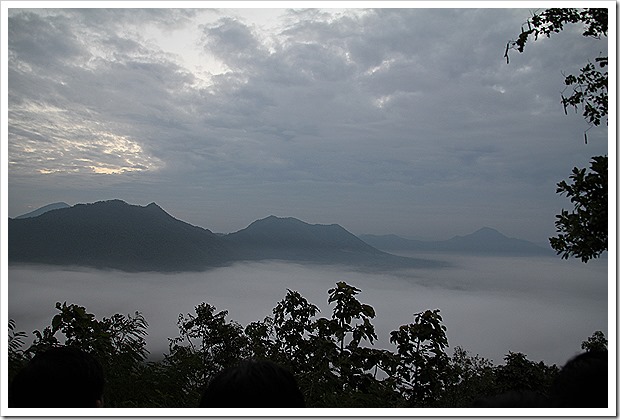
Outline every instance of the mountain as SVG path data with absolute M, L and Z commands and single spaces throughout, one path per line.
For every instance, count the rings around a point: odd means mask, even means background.
M 394 235 L 360 235 L 361 239 L 370 245 L 382 250 L 388 251 L 403 250 L 426 252 L 455 252 L 469 254 L 508 255 L 553 255 L 553 251 L 549 248 L 545 248 L 529 241 L 508 237 L 494 229 L 488 227 L 484 227 L 468 235 L 462 236 L 456 236 L 446 241 L 424 241 L 407 239 Z
M 269 217 L 255 221 L 246 228 L 225 237 L 233 245 L 238 253 L 238 258 L 245 260 L 257 260 L 272 259 L 330 264 L 346 264 L 359 266 L 367 268 L 424 267 L 439 265 L 437 262 L 396 256 L 379 250 L 369 245 L 339 225 L 335 224 L 326 225 L 316 224 L 310 224 L 291 217 L 281 218 L 274 216 Z
M 246 228 L 237 232 L 227 235 L 227 239 L 249 254 L 248 256 L 256 255 L 260 257 L 291 252 L 297 253 L 306 251 L 314 253 L 318 252 L 328 254 L 336 251 L 361 253 L 374 255 L 383 253 L 364 242 L 337 224 L 325 225 L 312 225 L 291 217 L 285 218 L 280 218 L 272 216 L 255 221 Z
M 293 218 L 280 218 L 272 216 L 254 222 L 244 229 L 227 235 L 215 234 L 208 230 L 194 226 L 174 218 L 153 202 L 145 207 L 127 204 L 120 199 L 73 206 L 46 212 L 36 217 L 9 219 L 9 262 L 14 263 L 34 263 L 84 266 L 132 271 L 193 271 L 248 260 L 281 260 L 327 264 L 343 264 L 378 270 L 389 268 L 442 266 L 440 262 L 396 256 L 376 249 L 338 225 L 312 225 Z
M 134 271 L 174 271 L 199 270 L 228 262 L 232 251 L 225 241 L 208 230 L 175 219 L 154 203 L 144 207 L 131 205 L 119 200 L 111 200 L 73 206 L 43 213 L 39 216 L 22 219 L 9 219 L 8 249 L 9 261 L 20 262 L 86 266 Z
M 40 215 L 49 211 L 59 209 L 71 207 L 67 203 L 61 202 L 57 203 L 52 203 L 25 214 L 15 217 L 17 219 L 21 219 L 25 218 L 36 217 Z

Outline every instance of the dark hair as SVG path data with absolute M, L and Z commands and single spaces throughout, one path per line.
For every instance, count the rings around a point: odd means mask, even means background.
M 591 351 L 580 354 L 569 360 L 561 370 L 553 383 L 551 390 L 551 395 L 554 406 L 559 407 L 608 407 L 608 353 L 605 349 L 604 351 Z
M 80 407 L 95 407 L 98 400 L 102 400 L 104 385 L 104 377 L 101 365 L 93 356 L 79 349 L 70 347 L 54 347 L 36 355 L 14 378 L 9 388 L 9 407 Z
M 271 361 L 263 360 L 245 360 L 238 365 L 223 370 L 212 379 L 203 393 L 199 407 L 284 407 L 289 408 L 305 406 L 304 398 L 293 375 L 287 370 Z

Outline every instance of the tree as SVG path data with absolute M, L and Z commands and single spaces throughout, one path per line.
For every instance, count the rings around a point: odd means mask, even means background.
M 41 331 L 34 331 L 35 339 L 33 343 L 25 352 L 30 357 L 51 347 L 65 345 L 79 348 L 93 355 L 102 365 L 106 379 L 105 399 L 106 406 L 113 407 L 125 406 L 130 401 L 141 398 L 137 395 L 144 391 L 135 386 L 136 378 L 141 374 L 148 352 L 144 338 L 147 334 L 148 324 L 140 312 L 135 312 L 134 316 L 117 314 L 109 318 L 97 319 L 94 314 L 88 313 L 84 307 L 75 304 L 57 303 L 55 308 L 60 311 L 52 318 L 51 325 L 46 327 Z M 64 335 L 64 339 L 59 340 L 58 333 Z
M 566 260 L 571 256 L 579 258 L 584 262 L 600 256 L 607 248 L 607 156 L 594 156 L 591 162 L 591 172 L 586 176 L 586 169 L 574 168 L 571 178 L 575 182 L 570 186 L 564 181 L 558 183 L 556 193 L 567 195 L 575 205 L 573 212 L 562 210 L 555 223 L 558 236 L 550 238 L 551 247 Z M 517 40 L 508 42 L 504 56 L 509 63 L 509 50 L 514 49 L 522 53 L 530 37 L 537 39 L 541 34 L 548 37 L 563 30 L 566 24 L 583 24 L 583 36 L 599 39 L 608 35 L 608 10 L 604 8 L 588 8 L 584 9 L 566 8 L 551 8 L 532 15 L 521 28 L 521 33 Z M 566 114 L 569 107 L 573 107 L 577 112 L 581 107 L 583 118 L 590 124 L 590 128 L 601 125 L 602 120 L 607 120 L 608 110 L 608 87 L 607 56 L 599 56 L 581 68 L 578 75 L 568 74 L 564 78 L 565 90 L 572 88 L 568 97 L 562 91 L 561 100 Z M 587 129 L 584 133 L 584 140 L 587 144 Z
M 288 290 L 286 295 L 273 310 L 273 338 L 267 337 L 267 330 L 253 326 L 252 331 L 257 332 L 261 342 L 265 343 L 264 348 L 271 348 L 274 360 L 290 369 L 295 375 L 309 407 L 380 407 L 401 405 L 402 400 L 390 381 L 382 381 L 376 377 L 378 369 L 382 369 L 391 353 L 363 346 L 363 340 L 373 344 L 377 337 L 371 320 L 376 315 L 371 305 L 360 302 L 356 296 L 361 290 L 344 282 L 338 282 L 335 287 L 328 290 L 328 303 L 334 305 L 331 318 L 314 318 L 319 312 L 318 307 L 308 302 L 299 292 Z
M 331 327 L 330 331 L 334 338 L 337 345 L 337 355 L 334 361 L 336 372 L 342 385 L 342 390 L 349 399 L 355 401 L 358 394 L 368 395 L 373 385 L 378 385 L 370 371 L 377 366 L 378 360 L 370 348 L 360 346 L 362 340 L 368 341 L 372 345 L 377 338 L 374 327 L 370 320 L 375 317 L 375 311 L 372 306 L 362 303 L 355 297 L 361 290 L 344 282 L 337 282 L 336 287 L 328 290 L 328 303 L 335 303 L 332 313 L 332 319 L 328 321 Z M 354 324 L 354 320 L 360 321 Z
M 446 328 L 443 324 L 439 309 L 423 311 L 415 314 L 414 323 L 400 326 L 398 330 L 391 332 L 390 342 L 396 344 L 399 361 L 394 374 L 400 383 L 401 392 L 408 397 L 410 405 L 415 406 L 432 405 L 443 391 L 448 377 L 448 370 L 449 358 L 445 352 L 448 342 L 446 335 Z
M 477 354 L 473 356 L 467 351 L 458 345 L 454 351 L 449 363 L 449 373 L 450 377 L 447 382 L 446 389 L 439 401 L 439 405 L 443 407 L 472 407 L 475 400 L 485 396 L 491 396 L 495 394 L 496 390 L 494 366 L 491 361 Z
M 11 318 L 8 323 L 8 329 L 9 327 L 7 344 L 8 362 L 9 371 L 8 374 L 8 378 L 9 384 L 15 375 L 25 364 L 28 360 L 22 349 L 26 335 L 24 331 L 16 331 L 16 322 Z
M 273 318 L 265 317 L 263 321 L 257 321 L 249 323 L 244 330 L 245 335 L 248 341 L 248 351 L 254 358 L 263 359 L 277 359 L 277 352 L 276 345 L 272 338 L 274 334 L 274 323 Z
M 178 396 L 178 401 L 182 406 L 195 407 L 199 400 L 203 388 L 211 377 L 226 368 L 234 365 L 248 356 L 248 340 L 241 325 L 234 321 L 225 321 L 229 311 L 216 312 L 216 308 L 208 303 L 203 302 L 195 308 L 195 314 L 179 315 L 177 323 L 179 330 L 179 336 L 169 340 L 169 354 L 165 356 L 164 363 L 166 367 L 168 387 L 167 392 Z
M 548 366 L 541 361 L 537 363 L 529 360 L 525 354 L 518 352 L 510 352 L 504 358 L 506 364 L 496 367 L 495 371 L 496 391 L 498 395 L 509 391 L 534 391 L 546 397 L 553 382 L 559 372 L 559 368 L 555 365 Z
M 305 372 L 313 368 L 311 361 L 312 353 L 310 349 L 310 335 L 315 332 L 316 328 L 315 322 L 313 318 L 319 311 L 317 306 L 308 302 L 299 292 L 288 290 L 285 298 L 281 300 L 273 310 L 273 328 L 277 350 L 283 363 L 298 372 Z
M 335 287 L 328 290 L 328 304 L 334 304 L 331 318 L 320 318 L 315 320 L 309 330 L 307 345 L 309 350 L 309 368 L 300 378 L 300 385 L 306 396 L 307 405 L 318 407 L 381 407 L 399 400 L 398 396 L 391 385 L 376 378 L 376 373 L 382 363 L 384 352 L 360 345 L 364 340 L 372 344 L 377 338 L 371 319 L 375 317 L 375 312 L 371 305 L 360 302 L 356 296 L 361 290 L 344 282 L 338 282 Z
M 607 351 L 608 347 L 608 341 L 605 336 L 603 332 L 597 329 L 586 341 L 582 341 L 581 348 L 587 352 L 596 351 Z
M 337 329 L 334 331 L 339 341 L 341 353 L 345 351 L 345 338 L 349 332 L 352 336 L 346 347 L 347 350 L 352 350 L 358 347 L 362 339 L 368 340 L 372 344 L 377 337 L 370 319 L 375 318 L 375 312 L 372 306 L 360 302 L 355 297 L 361 290 L 349 285 L 345 282 L 338 282 L 335 288 L 328 290 L 329 295 L 328 302 L 336 304 L 333 310 L 332 319 L 337 322 Z M 353 319 L 359 319 L 363 322 L 352 327 L 351 323 Z
M 554 33 L 560 33 L 568 23 L 574 24 L 581 23 L 584 27 L 583 36 L 598 39 L 607 37 L 608 27 L 608 10 L 604 8 L 589 8 L 585 9 L 565 8 L 551 8 L 532 15 L 521 28 L 521 32 L 517 40 L 508 42 L 504 56 L 509 63 L 508 50 L 515 49 L 522 53 L 528 40 L 532 37 L 536 40 L 542 35 L 549 37 Z M 608 72 L 603 70 L 608 66 L 608 56 L 595 57 L 596 64 L 589 62 L 582 68 L 577 76 L 570 74 L 565 76 L 565 86 L 573 88 L 570 96 L 562 96 L 562 102 L 566 114 L 568 106 L 572 106 L 576 111 L 581 107 L 584 118 L 593 126 L 599 126 L 602 119 L 607 117 L 608 111 Z
M 555 224 L 559 235 L 550 239 L 551 244 L 558 254 L 562 254 L 562 259 L 567 259 L 571 256 L 579 258 L 584 262 L 599 256 L 607 249 L 608 231 L 608 213 L 607 180 L 608 174 L 607 157 L 595 156 L 591 162 L 590 171 L 586 173 L 586 169 L 574 168 L 570 178 L 573 182 L 569 185 L 565 180 L 558 183 L 557 193 L 565 194 L 575 206 L 572 212 L 562 209 L 561 214 L 557 215 Z

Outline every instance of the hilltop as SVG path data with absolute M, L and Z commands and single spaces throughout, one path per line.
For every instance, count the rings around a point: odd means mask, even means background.
M 36 217 L 42 214 L 52 210 L 71 207 L 70 205 L 64 202 L 58 202 L 56 203 L 52 203 L 25 214 L 16 217 L 16 219 L 21 219 L 25 218 Z
M 9 262 L 19 262 L 85 266 L 133 271 L 174 271 L 199 270 L 228 262 L 231 251 L 227 243 L 209 230 L 194 226 L 174 218 L 153 202 L 145 207 L 130 205 L 120 200 L 110 200 L 47 211 L 36 217 L 9 219 Z
M 306 263 L 341 264 L 371 269 L 431 267 L 442 266 L 441 262 L 396 256 L 377 249 L 363 241 L 339 225 L 312 225 L 294 218 L 280 218 L 272 216 L 254 222 L 244 229 L 227 235 L 218 235 L 206 229 L 188 224 L 171 216 L 155 203 L 144 206 L 132 205 L 120 200 L 111 200 L 44 211 L 35 217 L 9 219 L 9 262 L 14 263 L 31 263 L 84 266 L 132 271 L 198 271 L 213 267 L 228 265 L 239 261 L 282 260 Z
M 442 241 L 426 241 L 406 239 L 396 235 L 360 235 L 361 240 L 381 250 L 390 251 L 402 250 L 424 252 L 449 252 L 467 254 L 507 255 L 553 255 L 551 248 L 545 248 L 535 243 L 519 239 L 507 237 L 493 228 L 485 227 L 470 234 L 462 236 L 455 236 L 450 239 Z

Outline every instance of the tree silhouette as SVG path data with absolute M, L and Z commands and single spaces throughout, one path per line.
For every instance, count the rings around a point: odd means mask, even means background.
M 591 170 L 586 176 L 586 169 L 574 168 L 571 177 L 573 183 L 569 185 L 566 181 L 558 183 L 556 193 L 566 194 L 574 205 L 572 213 L 563 209 L 556 219 L 555 225 L 558 236 L 549 239 L 552 247 L 564 260 L 572 256 L 578 258 L 585 262 L 598 257 L 608 249 L 607 236 L 607 200 L 607 156 L 596 156 L 591 159 Z M 583 117 L 591 127 L 584 132 L 584 140 L 587 145 L 587 131 L 594 126 L 599 126 L 604 119 L 607 125 L 608 105 L 608 56 L 598 56 L 581 68 L 578 75 L 565 75 L 564 83 L 566 87 L 560 96 L 566 114 L 567 108 L 572 107 L 577 111 L 581 108 Z M 517 39 L 507 43 L 504 56 L 509 63 L 509 50 L 516 50 L 521 54 L 530 38 L 536 39 L 540 36 L 548 37 L 563 30 L 566 24 L 581 24 L 583 28 L 582 36 L 598 39 L 606 38 L 608 30 L 608 10 L 604 8 L 551 8 L 532 15 L 521 28 L 521 32 Z M 570 87 L 569 96 L 564 94 Z

